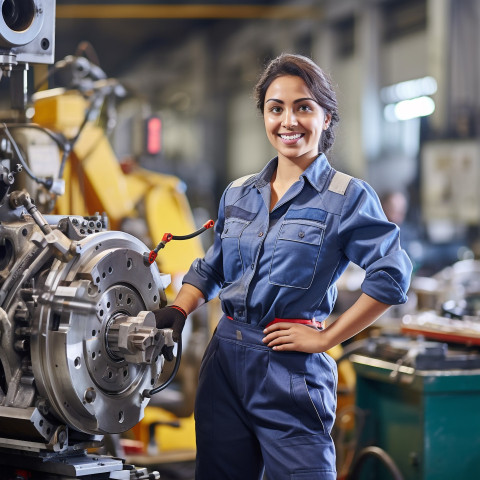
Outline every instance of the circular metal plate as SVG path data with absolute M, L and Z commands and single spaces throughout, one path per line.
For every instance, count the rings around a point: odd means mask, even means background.
M 80 254 L 68 263 L 55 262 L 46 280 L 32 338 L 32 360 L 36 382 L 40 393 L 48 399 L 58 417 L 77 430 L 93 434 L 117 433 L 130 429 L 143 417 L 143 410 L 149 400 L 142 396 L 143 390 L 150 389 L 161 372 L 164 358 L 160 357 L 150 365 L 135 365 L 118 358 L 109 351 L 106 340 L 108 327 L 117 315 L 135 316 L 141 311 L 157 309 L 165 299 L 163 282 L 156 266 L 146 267 L 143 261 L 143 254 L 148 248 L 136 238 L 121 232 L 104 232 L 89 236 L 80 242 Z

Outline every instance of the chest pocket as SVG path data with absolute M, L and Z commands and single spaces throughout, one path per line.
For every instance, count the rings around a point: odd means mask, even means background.
M 296 288 L 307 289 L 311 286 L 314 276 L 324 237 L 325 229 L 325 225 L 318 222 L 305 220 L 287 220 L 282 223 L 276 239 L 275 246 L 272 256 L 269 277 L 269 282 L 276 285 Z
M 240 246 L 240 239 L 245 228 L 249 225 L 250 221 L 236 218 L 230 218 L 225 220 L 224 229 L 221 235 L 222 243 L 224 276 L 225 282 L 232 282 L 240 278 L 243 273 L 244 268 Z

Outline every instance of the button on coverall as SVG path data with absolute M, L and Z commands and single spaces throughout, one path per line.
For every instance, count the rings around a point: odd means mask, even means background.
M 254 480 L 262 478 L 264 466 L 269 480 L 335 480 L 335 449 L 330 433 L 335 419 L 337 376 L 336 363 L 327 353 L 277 352 L 263 344 L 263 328 L 275 319 L 326 319 L 333 309 L 337 294 L 335 283 L 351 260 L 366 272 L 362 287 L 364 293 L 385 304 L 400 304 L 406 301 L 412 267 L 407 255 L 400 247 L 398 227 L 386 219 L 377 196 L 369 185 L 353 177 L 343 189 L 332 188 L 335 171 L 322 154 L 303 172 L 270 212 L 270 180 L 277 165 L 277 158 L 270 161 L 260 173 L 234 182 L 225 190 L 220 202 L 213 243 L 203 259 L 196 259 L 182 281 L 199 288 L 207 302 L 218 294 L 224 314 L 206 351 L 201 365 L 195 410 L 197 437 L 197 480 Z

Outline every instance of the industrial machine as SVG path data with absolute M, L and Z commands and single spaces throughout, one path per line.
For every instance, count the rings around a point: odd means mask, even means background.
M 115 113 L 114 102 L 126 92 L 116 79 L 108 79 L 102 70 L 84 57 L 73 55 L 57 62 L 52 69 L 65 83 L 66 87 L 46 89 L 33 94 L 34 122 L 8 124 L 4 130 L 9 133 L 25 156 L 32 175 L 17 175 L 14 184 L 17 189 L 25 188 L 31 193 L 39 210 L 62 216 L 74 214 L 88 216 L 100 212 L 108 218 L 109 228 L 132 234 L 152 249 L 167 231 L 184 234 L 190 233 L 196 228 L 182 181 L 177 177 L 142 168 L 137 164 L 129 164 L 127 169 L 122 167 L 110 143 L 108 133 Z M 180 452 L 191 461 L 195 454 L 195 442 L 193 408 L 200 361 L 211 333 L 208 324 L 216 305 L 212 303 L 191 315 L 183 334 L 184 354 L 174 381 L 168 390 L 152 399 L 140 424 L 128 434 L 129 440 L 137 440 L 152 451 L 151 424 L 156 423 L 153 433 L 156 437 L 157 453 L 148 463 L 168 462 L 167 457 Z M 181 242 L 170 242 L 166 251 L 156 257 L 157 268 L 171 276 L 172 281 L 165 291 L 168 300 L 173 300 L 186 272 L 195 258 L 204 255 L 200 239 L 188 234 Z M 46 185 L 38 182 L 34 177 L 45 177 L 52 180 Z M 165 375 L 173 370 L 173 362 L 165 365 Z
M 417 310 L 402 317 L 395 334 L 387 333 L 351 344 L 349 356 L 356 374 L 355 427 L 354 443 L 356 454 L 348 480 L 385 480 L 446 480 L 454 477 L 460 479 L 477 478 L 480 456 L 480 443 L 477 433 L 480 423 L 477 411 L 480 398 L 480 265 L 478 260 L 469 259 L 457 262 L 430 277 L 413 278 L 411 295 L 417 297 Z
M 480 345 L 480 261 L 472 259 L 466 259 L 445 268 L 431 277 L 419 277 L 414 279 L 412 285 L 418 298 L 419 308 L 415 314 L 405 315 L 402 320 L 402 332 L 408 335 L 420 335 L 430 339 L 464 345 Z
M 370 339 L 370 343 L 349 357 L 357 374 L 356 391 L 356 407 L 361 414 L 357 440 L 358 460 L 352 468 L 350 479 L 367 480 L 447 480 L 452 478 L 467 479 L 477 478 L 480 454 L 480 443 L 477 433 L 480 426 L 480 419 L 476 413 L 480 396 L 480 352 L 467 348 L 429 340 L 400 337 Z
M 157 330 L 151 311 L 165 304 L 164 290 L 170 280 L 160 274 L 156 265 L 146 267 L 143 258 L 146 248 L 142 242 L 125 233 L 104 231 L 101 218 L 63 217 L 56 224 L 41 215 L 26 192 L 8 192 L 4 181 L 9 177 L 3 160 L 4 174 L 1 219 L 1 264 L 2 270 L 0 322 L 1 329 L 0 374 L 0 465 L 61 475 L 65 478 L 123 470 L 122 461 L 88 456 L 83 450 L 98 445 L 102 435 L 122 432 L 138 424 L 162 369 L 166 349 L 174 348 L 170 330 Z M 87 225 L 96 233 L 80 234 L 83 225 Z M 130 476 L 107 476 L 104 478 L 130 478 Z
M 137 238 L 125 232 L 109 230 L 109 215 L 79 211 L 57 211 L 57 216 L 41 213 L 42 198 L 51 199 L 63 193 L 62 183 L 56 177 L 35 172 L 26 158 L 31 138 L 23 146 L 12 133 L 18 122 L 0 125 L 0 470 L 2 479 L 69 479 L 73 478 L 124 479 L 160 478 L 158 473 L 126 464 L 122 459 L 99 455 L 95 449 L 101 445 L 103 436 L 128 431 L 140 421 L 152 395 L 167 386 L 172 379 L 159 379 L 166 359 L 172 360 L 174 345 L 170 329 L 157 329 L 152 311 L 166 304 L 166 289 L 170 283 L 170 275 L 160 273 L 157 264 L 145 260 L 150 248 Z M 29 63 L 51 63 L 53 59 L 55 0 L 3 0 L 0 18 L 0 62 L 3 76 L 10 76 L 12 108 L 20 115 L 26 107 L 26 73 Z M 74 146 L 60 135 L 34 125 L 24 125 L 24 132 L 40 130 L 60 146 Z M 35 150 L 41 164 L 59 160 L 50 148 Z

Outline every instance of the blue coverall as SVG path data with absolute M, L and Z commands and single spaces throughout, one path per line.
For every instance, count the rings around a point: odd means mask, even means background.
M 339 193 L 330 188 L 335 173 L 324 154 L 320 154 L 270 211 L 270 180 L 277 165 L 277 158 L 271 160 L 260 173 L 233 183 L 225 190 L 220 202 L 213 243 L 203 259 L 196 259 L 182 282 L 198 287 L 207 301 L 219 294 L 224 314 L 206 351 L 201 365 L 195 410 L 197 437 L 197 480 L 254 480 L 262 478 L 264 466 L 269 480 L 335 480 L 335 449 L 330 433 L 335 419 L 337 377 L 336 362 L 327 353 L 277 352 L 263 344 L 263 328 L 275 319 L 326 319 L 331 313 L 337 296 L 336 281 L 351 261 L 365 269 L 366 275 L 361 289 L 364 293 L 386 304 L 400 304 L 406 301 L 412 267 L 407 255 L 399 245 L 399 228 L 386 219 L 377 196 L 369 185 L 358 179 L 351 179 L 345 191 Z

